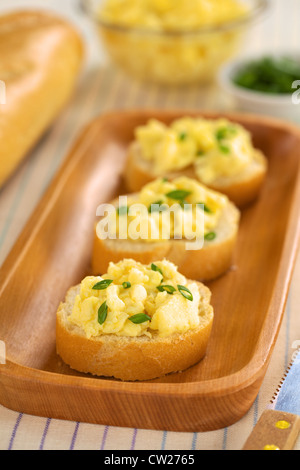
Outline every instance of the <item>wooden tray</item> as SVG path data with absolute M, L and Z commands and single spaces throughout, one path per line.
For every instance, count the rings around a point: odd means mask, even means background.
M 157 380 L 140 383 L 131 383 L 93 377 L 74 372 L 64 365 L 55 352 L 55 315 L 59 302 L 64 299 L 67 289 L 81 280 L 89 271 L 94 223 L 97 206 L 122 192 L 121 179 L 127 146 L 132 139 L 135 126 L 144 122 L 151 116 L 168 122 L 180 116 L 180 112 L 159 112 L 150 110 L 112 113 L 95 120 L 86 128 L 62 166 L 8 257 L 0 272 L 0 292 L 1 314 L 0 339 L 6 343 L 7 363 L 0 366 L 0 402 L 8 408 L 29 414 L 55 418 L 125 427 L 147 428 L 177 431 L 208 431 L 228 426 L 239 420 L 250 408 L 257 395 L 271 356 L 283 315 L 299 239 L 300 192 L 299 167 L 300 131 L 295 127 L 260 117 L 231 114 L 226 117 L 242 124 L 251 131 L 255 144 L 267 154 L 270 166 L 268 177 L 258 202 L 243 212 L 238 244 L 235 255 L 234 269 L 210 285 L 215 313 L 215 321 L 207 355 L 203 361 L 186 371 Z M 203 113 L 207 117 L 217 117 L 217 114 Z

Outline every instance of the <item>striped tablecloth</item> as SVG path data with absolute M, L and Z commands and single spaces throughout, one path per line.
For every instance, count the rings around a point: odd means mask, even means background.
M 144 86 L 128 79 L 108 65 L 98 40 L 87 19 L 79 12 L 76 1 L 43 0 L 31 1 L 27 0 L 26 7 L 35 6 L 51 9 L 70 19 L 80 28 L 87 44 L 88 53 L 86 67 L 73 100 L 26 161 L 20 167 L 8 184 L 0 192 L 0 264 L 4 260 L 23 227 L 83 126 L 96 116 L 109 110 L 136 108 L 189 108 L 219 110 L 227 109 L 231 106 L 215 85 L 204 93 L 197 87 L 186 88 L 182 91 L 161 89 L 154 86 Z M 10 410 L 0 405 L 0 450 L 32 449 L 125 450 L 237 450 L 241 448 L 273 394 L 285 370 L 294 351 L 293 346 L 294 341 L 300 340 L 300 319 L 299 315 L 300 295 L 300 258 L 296 267 L 281 331 L 266 375 L 259 394 L 253 406 L 244 418 L 231 427 L 208 433 L 180 433 L 134 429 L 127 429 L 30 416 Z M 245 46 L 245 53 L 298 49 L 300 42 L 300 0 L 271 0 L 272 7 L 267 17 L 255 27 Z M 24 6 L 24 1 L 0 0 L 0 11 Z M 295 449 L 300 450 L 300 438 Z

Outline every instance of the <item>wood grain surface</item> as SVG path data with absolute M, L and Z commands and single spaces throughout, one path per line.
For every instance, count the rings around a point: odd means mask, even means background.
M 122 173 L 126 165 L 126 150 L 133 136 L 134 128 L 152 116 L 168 122 L 182 115 L 180 111 L 161 112 L 151 110 L 113 113 L 96 118 L 81 134 L 2 267 L 0 273 L 0 296 L 1 314 L 0 337 L 6 342 L 7 362 L 0 372 L 0 403 L 9 408 L 35 415 L 118 426 L 183 431 L 206 431 L 225 427 L 239 420 L 249 409 L 254 402 L 267 369 L 282 319 L 299 240 L 300 185 L 299 180 L 299 155 L 300 131 L 291 125 L 260 117 L 232 114 L 225 116 L 244 125 L 253 135 L 254 144 L 266 153 L 269 161 L 269 173 L 259 200 L 243 212 L 233 269 L 209 285 L 215 312 L 215 320 L 207 355 L 200 363 L 186 371 L 149 382 L 131 383 L 88 376 L 74 372 L 61 362 L 55 351 L 55 322 L 56 310 L 69 287 L 79 282 L 90 270 L 92 239 L 97 206 L 122 193 Z M 217 117 L 217 114 L 203 113 L 206 117 Z M 185 111 L 185 115 L 195 113 Z
M 293 450 L 295 443 L 300 431 L 300 417 L 296 415 L 276 410 L 268 409 L 263 413 L 253 431 L 245 443 L 243 450 L 248 451 L 275 450 Z

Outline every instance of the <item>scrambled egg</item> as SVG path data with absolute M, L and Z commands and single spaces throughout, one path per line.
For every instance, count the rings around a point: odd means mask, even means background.
M 217 178 L 234 176 L 242 172 L 252 162 L 255 153 L 250 134 L 241 126 L 225 119 L 207 120 L 201 118 L 195 119 L 187 117 L 175 121 L 168 126 L 152 118 L 146 125 L 137 128 L 135 136 L 141 147 L 142 154 L 144 159 L 153 163 L 155 175 L 161 175 L 174 171 L 183 169 L 193 165 L 199 180 L 205 184 L 212 184 Z
M 240 17 L 244 15 L 246 10 L 245 4 L 239 0 L 126 0 L 107 0 L 101 10 L 101 17 L 109 23 L 118 24 L 125 26 L 145 27 L 154 30 L 185 30 L 196 29 L 201 27 L 221 24 Z
M 88 338 L 94 337 L 105 334 L 112 334 L 120 336 L 135 337 L 146 335 L 150 337 L 155 333 L 162 337 L 166 337 L 178 332 L 182 333 L 199 326 L 201 313 L 201 299 L 198 287 L 196 282 L 189 281 L 177 271 L 177 267 L 171 262 L 164 260 L 147 266 L 130 259 L 126 259 L 118 263 L 110 263 L 107 274 L 95 277 L 89 275 L 81 282 L 80 291 L 76 298 L 72 313 L 68 318 L 70 322 L 82 328 Z
M 207 188 L 194 179 L 183 177 L 179 177 L 171 181 L 161 178 L 155 180 L 144 186 L 140 193 L 135 196 L 127 196 L 128 207 L 118 208 L 119 216 L 115 219 L 115 213 L 111 214 L 110 225 L 117 238 L 150 242 L 173 239 L 198 240 L 202 239 L 213 232 L 217 226 L 223 209 L 228 202 L 228 198 L 224 195 Z
M 106 46 L 109 55 L 118 65 L 136 78 L 143 80 L 166 84 L 207 83 L 214 77 L 221 64 L 230 58 L 240 49 L 245 31 L 245 25 L 241 24 L 240 20 L 249 16 L 249 6 L 242 0 L 106 0 L 97 13 L 99 29 L 101 40 Z M 137 30 L 136 34 L 130 34 L 131 27 Z M 230 26 L 223 29 L 219 26 L 226 23 Z M 173 30 L 179 32 L 184 34 L 172 34 Z M 130 29 L 128 35 L 126 29 Z

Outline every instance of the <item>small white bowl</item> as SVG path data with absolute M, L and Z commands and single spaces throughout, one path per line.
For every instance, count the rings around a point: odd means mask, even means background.
M 222 68 L 219 74 L 219 83 L 222 89 L 233 99 L 235 107 L 242 111 L 254 114 L 260 114 L 277 118 L 294 121 L 300 123 L 300 75 L 299 78 L 299 83 L 295 90 L 291 89 L 291 95 L 277 95 L 248 90 L 239 86 L 234 83 L 234 78 L 239 70 L 253 60 L 259 60 L 259 57 L 248 57 L 240 60 L 232 61 Z M 266 56 L 271 56 L 267 52 Z M 299 53 L 297 57 L 299 58 Z

